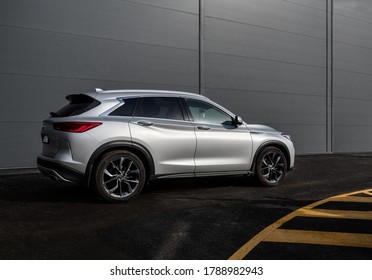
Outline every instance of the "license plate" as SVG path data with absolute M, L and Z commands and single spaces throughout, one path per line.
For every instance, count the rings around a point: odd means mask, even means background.
M 42 135 L 42 143 L 47 144 L 49 144 L 49 139 L 48 135 Z

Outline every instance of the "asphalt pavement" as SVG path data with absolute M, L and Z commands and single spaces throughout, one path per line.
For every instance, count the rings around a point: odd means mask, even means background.
M 289 173 L 283 185 L 270 188 L 258 186 L 250 177 L 230 177 L 158 181 L 151 183 L 138 198 L 128 203 L 114 205 L 98 200 L 92 192 L 83 187 L 73 184 L 56 182 L 38 173 L 7 175 L 0 175 L 0 259 L 199 259 L 228 259 L 255 236 L 277 221 L 303 207 L 334 196 L 372 189 L 372 154 L 336 154 L 303 156 L 296 157 L 295 170 Z M 248 254 L 241 256 L 245 259 L 372 259 L 372 250 L 369 246 L 372 234 L 372 204 L 367 191 L 352 196 L 365 197 L 340 200 L 330 200 L 323 204 L 317 214 L 329 211 L 352 211 L 349 218 L 327 219 L 331 216 L 297 216 L 280 226 L 277 234 L 256 244 Z M 364 237 L 359 245 L 322 243 L 323 237 L 313 244 L 293 237 L 287 237 L 291 230 L 316 232 L 323 236 L 323 232 L 336 236 L 347 232 L 347 238 Z M 365 211 L 360 216 L 358 211 Z

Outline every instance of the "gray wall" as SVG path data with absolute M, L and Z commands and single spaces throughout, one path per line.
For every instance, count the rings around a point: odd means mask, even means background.
M 289 1 L 267 0 L 237 0 L 233 1 L 217 0 L 205 0 L 205 95 L 223 103 L 242 116 L 245 121 L 252 123 L 264 123 L 291 134 L 296 142 L 296 150 L 301 153 L 317 153 L 326 151 L 326 12 L 326 2 L 318 0 L 299 0 Z
M 314 153 L 354 151 L 371 151 L 372 133 L 372 94 L 372 0 L 179 0 L 64 0 L 1 0 L 0 5 L 0 82 L 2 93 L 0 107 L 0 168 L 35 166 L 36 156 L 41 148 L 39 132 L 42 120 L 65 103 L 64 96 L 69 93 L 89 91 L 96 87 L 107 89 L 124 88 L 144 88 L 182 90 L 202 93 L 221 103 L 251 123 L 264 123 L 289 133 L 293 136 L 298 153 Z
M 334 34 L 333 39 L 334 48 L 333 56 L 334 66 L 333 77 L 334 99 L 334 141 L 335 151 L 339 152 L 350 151 L 372 151 L 372 0 L 366 0 L 351 1 L 341 0 L 334 0 Z
M 96 87 L 107 89 L 124 88 L 142 88 L 171 89 L 198 92 L 199 80 L 199 14 L 199 1 L 149 0 L 126 1 L 110 0 L 0 0 L 0 86 L 2 93 L 2 100 L 0 104 L 0 167 L 34 166 L 37 155 L 41 150 L 40 135 L 41 121 L 48 116 L 50 111 L 56 110 L 65 103 L 64 96 L 69 93 L 90 91 Z

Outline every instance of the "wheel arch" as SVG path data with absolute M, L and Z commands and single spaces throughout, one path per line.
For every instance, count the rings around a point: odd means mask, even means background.
M 146 177 L 148 178 L 155 173 L 154 162 L 150 152 L 143 146 L 139 144 L 126 141 L 115 141 L 106 143 L 99 147 L 95 151 L 91 156 L 89 160 L 86 168 L 85 177 L 86 186 L 90 186 L 92 174 L 95 167 L 100 158 L 105 154 L 112 151 L 119 150 L 125 150 L 133 153 L 141 159 L 145 167 L 146 173 Z
M 267 141 L 269 142 L 262 143 L 257 149 L 255 155 L 254 155 L 252 164 L 251 169 L 250 171 L 254 173 L 255 171 L 257 159 L 260 154 L 265 148 L 269 147 L 273 147 L 277 148 L 282 151 L 285 156 L 287 165 L 287 170 L 290 170 L 291 159 L 289 149 L 282 143 L 278 141 Z

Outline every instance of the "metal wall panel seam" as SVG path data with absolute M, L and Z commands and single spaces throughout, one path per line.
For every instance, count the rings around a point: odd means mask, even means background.
M 326 131 L 326 151 L 331 154 L 334 150 L 334 127 L 333 104 L 333 0 L 327 0 L 326 3 Z
M 205 91 L 204 84 L 205 86 L 204 79 L 204 74 L 205 69 L 204 65 L 205 61 L 204 54 L 204 45 L 205 27 L 204 18 L 205 8 L 205 4 L 204 0 L 199 0 L 199 94 L 203 95 Z

